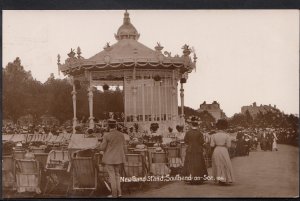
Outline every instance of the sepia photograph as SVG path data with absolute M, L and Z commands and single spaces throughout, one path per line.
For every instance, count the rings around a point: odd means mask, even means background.
M 2 194 L 2 198 L 231 198 L 299 198 L 299 10 L 145 10 L 126 9 L 122 10 L 2 10 Z

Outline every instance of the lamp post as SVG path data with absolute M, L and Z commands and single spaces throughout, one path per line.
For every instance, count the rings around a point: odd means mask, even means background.
M 182 124 L 184 124 L 184 91 L 183 84 L 186 83 L 187 77 L 186 78 L 186 73 L 182 74 L 180 81 L 180 86 L 181 84 L 180 90 L 181 106 L 181 116 Z

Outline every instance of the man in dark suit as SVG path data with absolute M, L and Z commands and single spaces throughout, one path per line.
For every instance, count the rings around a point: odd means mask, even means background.
M 125 138 L 123 133 L 119 132 L 116 128 L 116 121 L 112 119 L 108 120 L 108 125 L 110 130 L 109 133 L 108 133 L 103 136 L 103 140 L 100 146 L 100 150 L 104 151 L 102 162 L 104 163 L 109 175 L 111 185 L 112 193 L 112 197 L 120 197 L 121 195 L 120 174 L 120 170 L 122 166 L 122 164 L 124 164 L 126 160 L 125 155 Z

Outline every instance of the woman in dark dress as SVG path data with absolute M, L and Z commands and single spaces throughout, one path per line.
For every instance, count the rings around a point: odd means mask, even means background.
M 192 117 L 192 128 L 187 132 L 185 136 L 184 141 L 188 146 L 186 150 L 186 154 L 184 162 L 183 172 L 184 176 L 191 176 L 192 178 L 193 179 L 189 182 L 192 184 L 202 184 L 204 180 L 199 178 L 202 177 L 202 179 L 205 175 L 207 176 L 208 175 L 203 154 L 203 146 L 205 142 L 204 139 L 203 134 L 197 129 L 198 123 L 195 118 L 193 119 Z M 194 177 L 199 177 L 197 178 L 199 179 L 194 179 Z
M 261 136 L 260 143 L 261 150 L 266 151 L 267 149 L 267 135 L 265 131 L 264 130 Z
M 237 134 L 236 138 L 237 142 L 236 151 L 237 156 L 243 156 L 244 154 L 244 135 L 240 130 Z

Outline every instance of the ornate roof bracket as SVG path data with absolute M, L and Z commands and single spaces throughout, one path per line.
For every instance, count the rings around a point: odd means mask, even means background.
M 110 51 L 112 49 L 109 42 L 107 42 L 105 46 L 102 48 L 106 51 Z
M 157 46 L 155 46 L 155 50 L 160 53 L 161 53 L 161 52 L 164 47 L 162 46 L 161 45 L 158 41 L 157 44 Z

